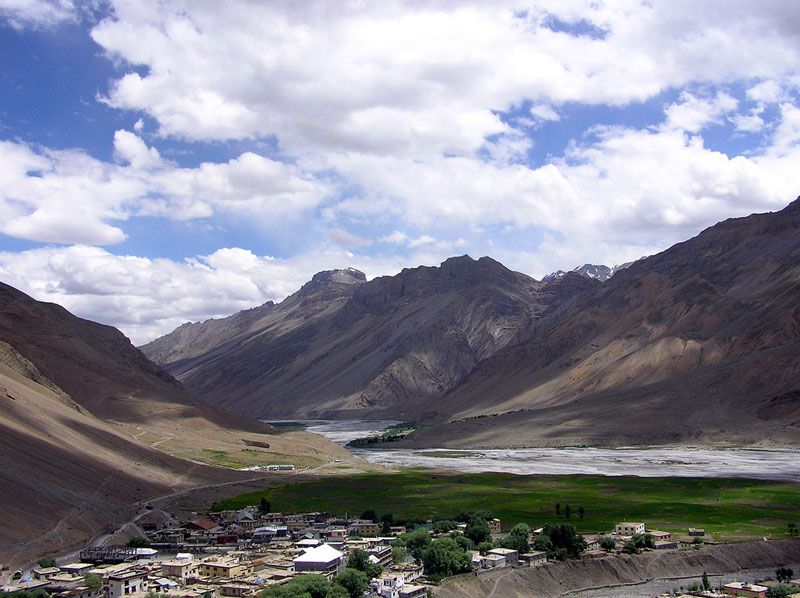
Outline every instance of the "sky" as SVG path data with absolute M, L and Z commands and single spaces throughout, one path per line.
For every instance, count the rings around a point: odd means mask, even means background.
M 188 321 L 202 321 L 287 297 L 320 270 L 355 266 L 371 278 L 422 265 L 437 265 L 452 255 L 488 256 L 536 278 L 589 263 L 613 266 L 661 251 L 726 218 L 782 209 L 800 194 L 800 16 L 795 0 L 562 0 L 554 1 L 475 0 L 303 0 L 0 0 L 0 279 L 40 300 L 58 303 L 79 316 L 118 327 L 136 344 L 143 344 Z

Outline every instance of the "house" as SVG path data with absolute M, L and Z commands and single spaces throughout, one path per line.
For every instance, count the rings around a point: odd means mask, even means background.
M 51 598 L 101 598 L 104 594 L 103 587 L 91 588 L 85 585 L 82 585 L 75 588 L 56 593 L 51 594 Z
M 624 536 L 630 536 L 636 534 L 643 535 L 645 532 L 645 524 L 642 522 L 620 522 L 615 527 L 614 533 Z
M 249 573 L 252 569 L 251 565 L 247 564 L 231 559 L 219 559 L 212 557 L 200 564 L 200 575 L 208 577 L 217 577 L 232 578 Z
M 533 551 L 535 552 L 526 553 L 519 555 L 520 564 L 523 564 L 529 566 L 534 566 L 542 564 L 547 562 L 547 553 L 544 551 Z
M 161 563 L 161 576 L 178 580 L 182 583 L 185 583 L 188 577 L 196 575 L 198 571 L 198 565 L 193 560 L 179 559 L 173 559 L 175 560 L 166 561 Z
M 501 520 L 496 518 L 487 521 L 489 528 L 491 534 L 501 534 Z
M 129 570 L 109 576 L 108 581 L 108 594 L 109 598 L 120 598 L 136 592 L 147 592 L 149 588 L 148 579 L 147 580 L 148 572 L 146 569 L 129 569 Z
M 352 524 L 351 528 L 356 535 L 364 537 L 376 537 L 380 534 L 381 528 L 379 524 L 371 521 L 357 520 Z
M 659 541 L 669 541 L 673 540 L 672 533 L 658 530 L 648 530 L 649 535 L 650 534 L 654 541 L 658 542 Z
M 723 585 L 723 591 L 727 594 L 733 596 L 758 597 L 763 597 L 767 595 L 769 588 L 765 586 L 754 584 L 750 584 L 746 582 L 731 582 Z
M 34 568 L 32 571 L 32 575 L 33 579 L 40 580 L 46 580 L 53 576 L 53 575 L 57 575 L 61 570 L 57 567 L 51 567 L 47 568 Z
M 344 554 L 326 543 L 315 548 L 310 549 L 303 554 L 293 559 L 294 567 L 297 572 L 325 572 L 334 574 L 338 574 L 342 572 L 346 565 Z
M 483 568 L 502 568 L 506 566 L 506 560 L 504 556 L 496 554 L 488 554 L 483 557 Z
M 494 555 L 498 555 L 503 557 L 505 561 L 505 566 L 511 567 L 518 566 L 519 558 L 519 554 L 517 550 L 510 549 L 506 548 L 495 548 L 487 552 L 487 556 Z
M 287 526 L 263 526 L 254 530 L 252 538 L 254 543 L 268 543 L 274 540 L 289 540 L 291 537 Z
M 705 536 L 705 530 L 701 528 L 688 528 L 688 535 L 691 536 L 697 536 L 701 537 Z
M 188 522 L 182 527 L 187 530 L 208 532 L 218 526 L 217 524 L 205 518 L 200 518 Z
M 425 586 L 413 585 L 406 585 L 399 589 L 398 598 L 417 598 L 427 596 L 427 589 Z
M 60 570 L 66 573 L 77 575 L 82 575 L 87 572 L 95 566 L 90 563 L 77 562 L 79 563 L 65 564 L 59 567 Z

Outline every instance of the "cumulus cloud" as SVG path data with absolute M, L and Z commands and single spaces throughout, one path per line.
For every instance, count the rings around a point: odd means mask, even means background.
M 186 321 L 202 321 L 214 317 L 221 317 L 262 304 L 269 300 L 279 301 L 297 290 L 317 271 L 353 265 L 371 277 L 399 272 L 408 257 L 355 257 L 343 250 L 312 251 L 286 259 L 261 256 L 242 248 L 222 248 L 211 254 L 178 261 L 114 255 L 101 248 L 85 246 L 66 247 L 48 247 L 16 253 L 0 251 L 0 279 L 40 300 L 61 304 L 76 315 L 118 327 L 136 344 L 142 344 L 169 332 Z
M 51 27 L 61 22 L 73 20 L 77 17 L 77 11 L 73 3 L 68 0 L 0 0 L 0 17 L 4 17 L 13 28 L 18 29 L 29 27 L 41 28 L 46 27 Z
M 48 150 L 17 142 L 0 142 L 0 203 L 4 216 L 0 224 L 0 232 L 13 236 L 36 241 L 104 245 L 118 243 L 127 237 L 119 224 L 132 216 L 155 215 L 180 220 L 208 217 L 217 212 L 247 212 L 252 215 L 268 212 L 271 220 L 278 222 L 284 217 L 298 214 L 315 206 L 332 190 L 328 183 L 296 167 L 248 151 L 225 163 L 204 163 L 195 168 L 181 168 L 162 159 L 157 150 L 129 131 L 119 130 L 114 135 L 115 154 L 121 165 L 96 160 L 80 150 Z
M 146 112 L 159 123 L 161 134 L 201 140 L 254 138 L 275 135 L 291 151 L 354 151 L 381 154 L 469 154 L 482 146 L 486 137 L 508 131 L 496 113 L 531 99 L 538 117 L 553 119 L 557 114 L 547 109 L 568 102 L 621 105 L 646 99 L 666 89 L 700 80 L 715 84 L 735 79 L 788 77 L 796 71 L 800 50 L 795 41 L 799 18 L 790 3 L 733 1 L 647 3 L 628 1 L 607 3 L 579 0 L 564 2 L 478 2 L 470 0 L 376 3 L 359 6 L 326 2 L 278 3 L 227 2 L 223 4 L 174 0 L 149 4 L 115 2 L 115 13 L 92 30 L 94 39 L 109 52 L 134 65 L 146 65 L 147 74 L 131 71 L 116 81 L 105 100 L 112 106 Z M 584 22 L 604 33 L 598 36 L 577 35 L 550 25 L 554 19 L 567 24 Z
M 712 98 L 699 98 L 688 92 L 682 92 L 680 102 L 672 104 L 665 110 L 666 118 L 666 126 L 680 129 L 694 133 L 698 132 L 710 124 L 719 123 L 723 116 L 735 110 L 738 105 L 738 101 L 727 93 L 719 92 Z

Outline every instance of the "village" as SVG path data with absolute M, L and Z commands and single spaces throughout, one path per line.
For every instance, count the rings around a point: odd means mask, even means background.
M 263 503 L 238 510 L 218 511 L 180 521 L 150 506 L 138 524 L 146 537 L 135 537 L 125 546 L 88 547 L 80 551 L 78 562 L 60 564 L 44 559 L 27 574 L 19 570 L 1 590 L 7 593 L 26 592 L 35 597 L 39 589 L 56 598 L 210 598 L 254 598 L 269 587 L 289 584 L 300 576 L 311 574 L 334 580 L 351 565 L 370 575 L 363 595 L 387 598 L 414 598 L 429 595 L 444 575 L 425 570 L 424 559 L 413 557 L 412 536 L 430 543 L 438 538 L 463 538 L 470 522 L 431 522 L 412 531 L 405 526 L 363 518 L 338 517 L 325 513 L 273 513 Z M 502 534 L 500 519 L 484 517 L 490 541 L 479 544 L 479 550 L 462 550 L 468 560 L 458 572 L 472 571 L 475 576 L 492 569 L 546 566 L 549 561 L 563 559 L 568 555 L 554 548 L 547 527 L 531 530 L 524 523 L 513 528 L 510 534 Z M 570 557 L 586 559 L 607 558 L 617 553 L 644 550 L 690 550 L 699 548 L 705 540 L 705 530 L 690 528 L 684 536 L 675 539 L 671 533 L 647 529 L 644 522 L 621 522 L 606 534 L 579 536 Z M 770 586 L 733 582 L 716 588 L 696 587 L 679 595 L 712 598 L 727 596 L 767 596 Z M 787 578 L 786 582 L 796 588 L 800 597 L 800 581 Z M 503 541 L 514 535 L 516 544 Z M 467 546 L 466 540 L 452 545 Z

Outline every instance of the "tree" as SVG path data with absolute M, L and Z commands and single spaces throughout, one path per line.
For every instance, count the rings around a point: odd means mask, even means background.
M 260 598 L 327 598 L 330 587 L 329 583 L 325 577 L 321 575 L 308 574 L 306 575 L 300 575 L 292 579 L 288 584 L 280 586 L 270 586 L 260 594 Z
M 787 525 L 789 532 L 790 536 L 798 534 L 798 530 L 797 526 L 795 522 L 789 522 Z
M 128 541 L 127 546 L 133 548 L 146 548 L 150 546 L 150 542 L 145 538 L 138 536 L 134 536 Z
M 521 554 L 528 552 L 530 547 L 529 543 L 530 529 L 528 525 L 524 523 L 520 523 L 514 526 L 508 536 L 501 542 L 501 546 L 510 549 L 516 550 Z
M 334 583 L 344 587 L 351 598 L 361 598 L 369 585 L 369 581 L 365 573 L 352 568 L 346 568 L 343 572 L 334 578 Z
M 476 515 L 471 518 L 467 524 L 464 535 L 472 541 L 476 546 L 482 542 L 491 540 L 491 533 L 487 521 L 483 517 Z
M 598 543 L 600 547 L 608 552 L 615 549 L 616 545 L 616 541 L 608 536 L 604 536 L 599 539 Z
M 271 506 L 270 502 L 264 497 L 262 496 L 259 506 L 259 511 L 262 515 L 270 512 Z
M 455 540 L 458 545 L 465 551 L 475 549 L 475 544 L 471 540 L 462 534 L 454 534 L 450 537 Z
M 571 514 L 571 508 L 569 504 L 567 504 L 565 508 L 565 518 L 568 519 L 570 518 Z
M 43 557 L 38 560 L 37 563 L 41 568 L 51 568 L 56 567 L 55 560 L 49 557 Z
M 478 544 L 477 548 L 481 555 L 487 554 L 489 550 L 491 550 L 495 547 L 493 542 L 489 541 L 485 541 L 487 542 L 482 542 Z
M 552 547 L 551 551 L 555 552 L 563 548 L 566 552 L 567 556 L 576 557 L 587 548 L 587 544 L 582 535 L 577 534 L 573 526 L 565 523 L 559 524 L 547 524 L 540 535 L 548 536 L 552 543 Z
M 704 590 L 709 591 L 713 588 L 709 580 L 707 572 L 703 571 L 702 582 L 702 586 Z
M 337 583 L 331 584 L 331 586 L 327 594 L 326 593 L 326 598 L 349 598 L 350 595 L 347 589 L 343 586 Z
M 379 564 L 373 563 L 369 560 L 369 556 L 364 550 L 356 549 L 350 553 L 349 563 L 349 567 L 365 573 L 368 580 L 381 576 L 383 569 Z
M 382 526 L 381 530 L 384 535 L 388 535 L 391 531 L 391 527 L 393 524 L 393 516 L 392 512 L 387 514 L 381 515 L 380 519 Z
M 794 575 L 793 569 L 786 567 L 778 567 L 775 571 L 776 578 L 778 582 L 790 582 Z
M 406 561 L 408 554 L 406 548 L 402 546 L 397 545 L 392 547 L 392 561 L 395 563 L 402 563 Z
M 96 574 L 85 574 L 83 578 L 84 580 L 84 585 L 92 589 L 96 589 L 102 587 L 102 580 L 100 576 Z
M 472 568 L 471 560 L 464 550 L 451 538 L 442 537 L 435 540 L 425 549 L 422 560 L 426 575 L 436 575 L 444 577 L 470 571 Z
M 545 551 L 549 553 L 553 550 L 553 544 L 549 536 L 542 534 L 538 534 L 534 539 L 534 548 L 538 551 Z
M 703 539 L 699 536 L 695 536 L 693 539 L 693 544 L 696 549 L 699 549 L 700 547 L 703 543 Z
M 555 505 L 555 511 L 557 516 L 560 516 L 560 512 L 561 506 L 559 502 L 558 501 Z
M 361 514 L 360 519 L 365 520 L 369 520 L 377 523 L 379 520 L 374 509 L 367 509 Z
M 421 560 L 422 558 L 423 551 L 431 542 L 430 536 L 428 530 L 425 528 L 421 528 L 410 533 L 404 534 L 401 538 L 404 542 L 407 549 L 412 556 L 417 560 Z
M 585 512 L 585 511 L 583 506 L 580 506 L 578 510 L 579 515 L 579 519 L 583 520 Z
M 790 596 L 796 592 L 796 588 L 792 586 L 784 584 L 779 583 L 768 590 L 767 594 L 767 598 L 786 598 Z

